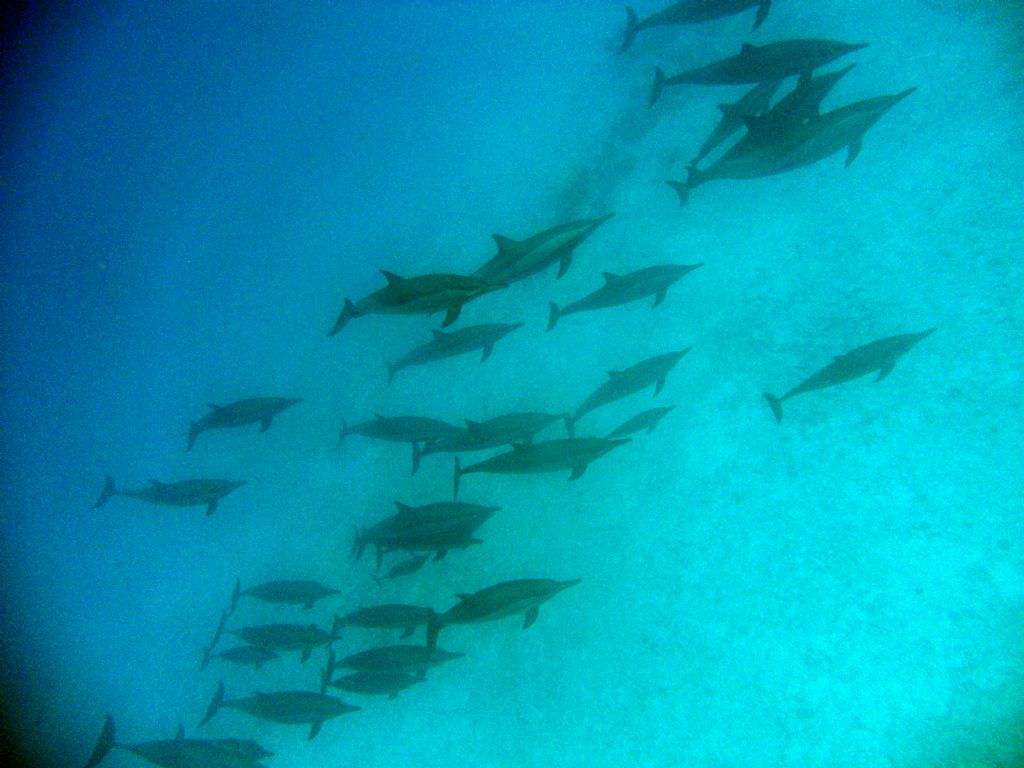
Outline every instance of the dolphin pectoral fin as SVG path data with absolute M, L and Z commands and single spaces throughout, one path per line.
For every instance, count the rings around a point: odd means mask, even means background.
M 625 52 L 632 44 L 636 35 L 639 30 L 639 20 L 637 15 L 633 8 L 626 7 L 627 18 L 623 41 L 618 52 L 620 54 Z
M 199 725 L 201 726 L 207 723 L 217 712 L 221 706 L 224 700 L 225 690 L 223 682 L 221 681 L 209 705 L 206 713 Z
M 273 415 L 268 415 L 261 420 L 260 433 L 265 432 L 270 428 L 272 421 Z
M 587 464 L 583 464 L 573 468 L 570 476 L 567 480 L 572 481 L 579 479 L 585 472 L 587 468 Z
M 434 560 L 436 562 L 444 559 L 448 553 L 448 549 L 439 549 L 436 553 Z
M 187 447 L 186 450 L 187 452 L 191 450 L 198 435 L 202 432 L 202 428 L 194 421 L 190 423 Z
M 217 510 L 218 500 L 212 500 L 207 506 L 206 516 L 211 516 Z
M 654 105 L 659 99 L 665 84 L 665 76 L 663 71 L 660 67 L 656 67 L 655 77 L 653 83 L 651 95 L 649 99 L 649 108 L 654 106 Z
M 525 614 L 525 620 L 523 626 L 524 630 L 530 627 L 536 620 L 538 616 L 539 610 L 539 606 L 533 606 Z
M 384 553 L 382 544 L 378 542 L 376 545 L 376 570 L 379 571 L 381 567 Z
M 487 360 L 491 354 L 493 350 L 493 344 L 483 347 L 483 353 L 481 359 L 481 363 Z
M 565 275 L 570 268 L 572 263 L 572 253 L 570 252 L 564 255 L 560 260 L 559 270 L 556 279 L 559 279 Z
M 655 387 L 654 396 L 657 396 L 662 390 L 665 384 L 665 378 L 663 375 L 657 382 Z
M 848 155 L 845 163 L 845 167 L 849 167 L 854 161 L 860 153 L 862 146 L 862 136 L 851 143 L 848 148 Z
M 762 393 L 764 398 L 768 403 L 776 420 L 777 424 L 781 424 L 782 414 L 781 399 L 769 393 Z
M 888 361 L 880 368 L 878 376 L 875 381 L 876 383 L 881 381 L 889 375 L 894 368 L 896 360 L 895 358 Z
M 666 297 L 667 293 L 667 287 L 666 287 L 659 290 L 656 294 L 655 299 L 652 305 L 652 308 L 656 308 L 663 302 Z
M 450 306 L 442 323 L 442 327 L 447 327 L 456 321 L 461 313 L 462 305 L 460 304 Z
M 422 449 L 419 448 L 418 443 L 414 442 L 412 444 L 412 469 L 411 474 L 415 475 L 419 468 L 422 455 Z M 427 446 L 424 443 L 424 448 Z
M 404 639 L 410 637 L 414 632 L 416 628 L 415 626 L 406 627 L 400 637 L 400 639 Z
M 323 720 L 319 720 L 312 723 L 310 731 L 307 740 L 311 740 L 315 738 L 319 733 L 321 729 L 323 724 Z
M 756 31 L 761 26 L 768 14 L 771 8 L 771 0 L 762 0 L 759 6 L 757 14 L 752 31 Z

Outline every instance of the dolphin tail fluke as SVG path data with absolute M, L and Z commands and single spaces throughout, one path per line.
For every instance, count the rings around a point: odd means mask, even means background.
M 206 713 L 199 725 L 204 725 L 217 713 L 223 702 L 225 694 L 224 683 L 221 681 L 209 705 Z
M 332 329 L 327 335 L 332 336 L 340 332 L 349 320 L 357 316 L 356 308 L 350 299 L 346 298 L 344 302 L 344 306 Z
M 627 6 L 626 10 L 627 18 L 623 41 L 618 53 L 622 54 L 631 47 L 636 35 L 639 31 L 639 22 L 638 17 L 633 8 Z
M 689 182 L 683 182 L 676 180 L 667 180 L 666 182 L 678 195 L 681 207 L 686 205 L 688 200 Z
M 454 462 L 453 491 L 453 500 L 457 499 L 461 475 L 464 473 L 459 457 L 455 455 Z
M 343 441 L 349 432 L 348 427 L 347 420 L 343 419 L 343 424 L 341 429 L 336 447 L 340 447 Z
M 227 613 L 229 615 L 233 613 L 237 607 L 237 603 L 241 595 L 240 584 L 240 578 L 236 578 L 236 583 L 232 593 L 230 607 Z
M 771 0 L 761 0 L 753 27 L 752 31 L 756 31 L 761 25 L 763 23 L 771 9 Z
M 570 438 L 575 438 L 575 423 L 571 414 L 565 412 L 562 416 L 566 429 L 567 436 Z
M 114 496 L 117 492 L 113 478 L 108 475 L 105 478 L 104 486 L 96 502 L 92 505 L 91 509 L 96 509 L 104 505 L 113 494 Z
M 665 76 L 663 71 L 660 67 L 656 67 L 655 78 L 649 103 L 649 107 L 653 107 L 655 103 L 659 100 L 660 96 L 665 85 Z
M 351 558 L 353 562 L 358 562 L 362 556 L 366 545 L 365 530 L 356 526 L 355 529 L 355 535 L 353 545 L 351 552 Z
M 326 693 L 327 688 L 331 681 L 336 665 L 336 658 L 333 649 L 330 649 L 328 659 L 325 668 L 322 669 L 320 692 L 322 694 Z
M 187 445 L 186 452 L 191 451 L 194 445 L 195 441 L 199 434 L 203 431 L 197 422 L 191 421 L 190 425 Z
M 549 317 L 547 329 L 549 331 L 553 329 L 559 320 L 560 314 L 560 310 L 555 302 L 549 302 Z
M 387 372 L 388 370 L 388 384 L 392 383 L 394 376 L 398 370 L 396 363 L 386 362 Z
M 782 416 L 782 400 L 779 398 L 769 393 L 763 393 L 763 396 L 768 403 L 778 424 L 781 424 Z
M 203 654 L 201 662 L 200 671 L 204 671 L 208 665 L 211 657 L 212 647 L 204 647 Z
M 415 475 L 418 471 L 423 453 L 423 449 L 420 448 L 418 442 L 412 442 L 412 467 L 411 474 Z
M 440 615 L 433 611 L 431 611 L 427 624 L 426 633 L 426 641 L 428 652 L 432 655 L 437 645 L 437 640 L 439 633 L 443 626 Z
M 95 768 L 104 758 L 109 751 L 116 745 L 115 740 L 115 725 L 112 716 L 108 714 L 102 731 L 93 752 L 84 768 Z

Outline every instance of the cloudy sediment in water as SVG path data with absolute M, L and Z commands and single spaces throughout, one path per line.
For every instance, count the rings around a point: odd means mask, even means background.
M 643 26 L 621 53 L 628 16 L 619 2 L 562 3 L 149 4 L 30 14 L 7 58 L 0 166 L 3 352 L 2 715 L 11 739 L 34 765 L 85 765 L 110 714 L 119 745 L 174 739 L 179 723 L 212 765 L 226 758 L 278 768 L 325 764 L 404 765 L 1010 766 L 1024 761 L 1024 551 L 1022 521 L 1024 211 L 1020 15 L 1005 3 L 938 0 L 754 3 L 708 22 Z M 855 65 L 794 123 L 767 113 L 798 85 L 775 61 L 740 59 L 734 85 L 672 84 L 650 105 L 656 69 L 673 76 L 793 39 L 868 43 L 813 71 L 817 76 Z M 666 290 L 557 320 L 551 313 L 649 266 L 703 264 Z M 398 651 L 403 669 L 343 669 L 345 659 L 383 645 L 424 645 L 432 625 L 439 652 Z M 436 330 L 460 308 L 446 333 L 495 323 L 524 325 L 492 345 L 479 340 L 439 352 Z M 400 617 L 346 624 L 356 608 L 392 604 L 435 609 L 407 638 Z M 603 219 L 566 250 L 543 253 L 520 242 L 568 223 Z M 296 705 L 331 714 L 318 732 L 249 715 Z M 330 334 L 344 308 L 390 285 L 381 269 L 400 279 L 382 303 Z M 640 381 L 644 360 L 687 349 L 666 375 Z M 724 114 L 736 132 L 687 172 Z M 636 420 L 629 443 L 595 443 L 646 410 L 672 407 Z M 782 84 L 746 100 L 751 116 L 724 113 L 770 75 Z M 389 364 L 434 341 L 429 350 L 389 383 Z M 414 298 L 401 280 L 454 273 Z M 308 694 L 358 671 L 325 695 L 362 709 L 350 712 Z M 462 479 L 453 504 L 454 470 L 509 454 Z M 269 634 L 234 664 L 222 651 Z M 571 418 L 599 387 L 616 396 Z M 138 765 L 141 759 L 115 749 L 105 765 Z M 638 4 L 637 24 L 670 4 Z M 526 251 L 546 266 L 521 278 Z M 253 704 L 248 696 L 305 691 Z M 263 753 L 215 739 L 255 741 Z

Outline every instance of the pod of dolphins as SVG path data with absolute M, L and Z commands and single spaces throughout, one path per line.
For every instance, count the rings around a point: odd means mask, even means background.
M 524 630 L 536 622 L 540 606 L 581 580 L 526 577 L 496 583 L 462 595 L 447 610 L 397 603 L 362 606 L 334 616 L 328 629 L 310 622 L 227 626 L 243 599 L 307 611 L 343 592 L 309 579 L 277 580 L 242 588 L 238 582 L 202 657 L 201 671 L 214 661 L 259 669 L 289 653 L 304 662 L 317 652 L 327 652 L 317 686 L 228 698 L 222 681 L 218 685 L 199 726 L 227 708 L 272 723 L 304 726 L 312 740 L 327 721 L 361 709 L 327 692 L 394 697 L 425 680 L 429 671 L 466 654 L 437 647 L 439 635 L 445 628 L 522 616 Z M 654 428 L 676 407 L 669 405 L 641 411 L 604 436 L 576 434 L 581 420 L 596 409 L 650 388 L 657 397 L 690 346 L 635 360 L 608 375 L 576 409 L 555 413 L 524 411 L 483 419 L 464 419 L 464 427 L 420 415 L 380 416 L 353 425 L 342 419 L 338 448 L 352 435 L 410 446 L 414 474 L 424 458 L 436 453 L 454 454 L 453 499 L 414 506 L 396 500 L 394 514 L 355 530 L 351 556 L 354 563 L 371 547 L 378 575 L 387 556 L 399 552 L 404 557 L 375 579 L 379 586 L 421 572 L 429 562 L 483 543 L 478 532 L 501 507 L 457 501 L 464 475 L 479 473 L 520 474 L 565 473 L 572 482 L 583 476 L 588 466 Z M 759 45 L 743 44 L 738 54 L 669 77 L 657 68 L 649 106 L 658 102 L 666 88 L 685 85 L 752 85 L 736 103 L 720 105 L 721 118 L 688 166 L 686 179 L 668 181 L 684 204 L 691 190 L 713 180 L 759 178 L 804 167 L 847 148 L 847 166 L 859 155 L 865 132 L 915 88 L 856 102 L 822 113 L 819 105 L 853 66 L 818 75 L 815 70 L 866 46 L 829 40 L 792 39 Z M 568 272 L 576 252 L 614 213 L 559 224 L 520 240 L 494 234 L 497 253 L 470 275 L 441 273 L 404 277 L 382 270 L 386 285 L 359 300 L 346 299 L 327 336 L 339 335 L 352 320 L 371 315 L 443 314 L 442 329 L 456 322 L 468 303 L 557 266 L 558 279 Z M 97 766 L 111 749 L 120 748 L 161 767 L 260 768 L 271 753 L 248 740 L 186 738 L 182 727 L 173 739 L 130 743 L 116 743 L 114 719 L 109 716 L 86 768 Z M 782 403 L 800 395 L 877 373 L 876 382 L 887 377 L 902 357 L 935 328 L 878 339 L 839 356 L 782 395 L 762 394 L 776 422 L 782 423 Z M 549 302 L 547 331 L 571 314 L 601 311 L 650 297 L 655 308 L 665 302 L 668 289 L 704 263 L 643 265 L 626 274 L 602 273 L 604 284 L 564 307 Z M 515 321 L 477 324 L 450 331 L 434 329 L 429 340 L 386 365 L 389 384 L 399 372 L 479 350 L 485 362 L 499 342 L 525 324 Z M 246 484 L 244 480 L 195 478 L 124 489 L 108 476 L 92 509 L 103 507 L 115 495 L 163 506 L 200 507 L 212 515 L 221 500 Z M 760 28 L 772 8 L 772 0 L 681 0 L 643 19 L 630 7 L 620 54 L 629 50 L 640 32 L 655 27 L 695 24 L 756 9 L 753 30 Z M 261 433 L 302 398 L 255 397 L 217 406 L 190 423 L 186 447 L 191 452 L 202 433 L 257 424 Z M 398 631 L 403 641 L 424 627 L 423 644 L 396 644 L 360 650 L 338 659 L 333 646 L 364 629 Z M 465 466 L 461 453 L 497 451 Z M 773 103 L 784 81 L 797 77 L 794 88 Z M 536 437 L 561 422 L 565 436 Z M 217 651 L 224 636 L 234 637 L 240 644 Z M 719 148 L 742 130 L 742 135 L 722 153 Z M 718 153 L 708 166 L 697 166 Z

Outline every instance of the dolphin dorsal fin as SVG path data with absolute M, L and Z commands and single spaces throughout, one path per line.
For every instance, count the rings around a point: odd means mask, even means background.
M 467 429 L 473 432 L 478 432 L 481 428 L 481 424 L 480 422 L 468 419 L 464 419 Z
M 435 341 L 440 341 L 446 338 L 449 334 L 445 332 L 438 329 L 432 329 L 433 337 Z
M 459 600 L 464 601 L 470 598 L 473 595 L 471 595 L 467 593 L 457 593 L 456 596 L 457 596 Z
M 735 104 L 721 103 L 717 105 L 719 110 L 723 115 L 727 116 L 732 114 L 736 106 Z
M 520 442 L 512 443 L 511 446 L 514 452 L 517 452 L 521 451 L 525 448 L 525 444 Z
M 740 55 L 745 56 L 753 54 L 757 49 L 757 47 L 753 45 L 748 43 L 741 44 L 741 50 Z
M 394 503 L 400 515 L 407 515 L 412 511 L 412 507 L 396 500 Z
M 396 285 L 402 283 L 405 279 L 393 273 L 386 270 L 380 270 L 382 275 L 384 276 L 387 281 L 389 285 Z
M 492 237 L 496 244 L 500 252 L 504 252 L 515 249 L 519 246 L 519 242 L 509 237 L 498 234 L 493 234 Z
M 210 409 L 215 412 L 223 410 L 223 406 L 218 405 L 216 404 L 209 403 L 207 404 Z
M 616 281 L 620 281 L 622 279 L 620 275 L 608 272 L 602 272 L 602 275 L 605 280 L 607 286 L 612 286 Z

